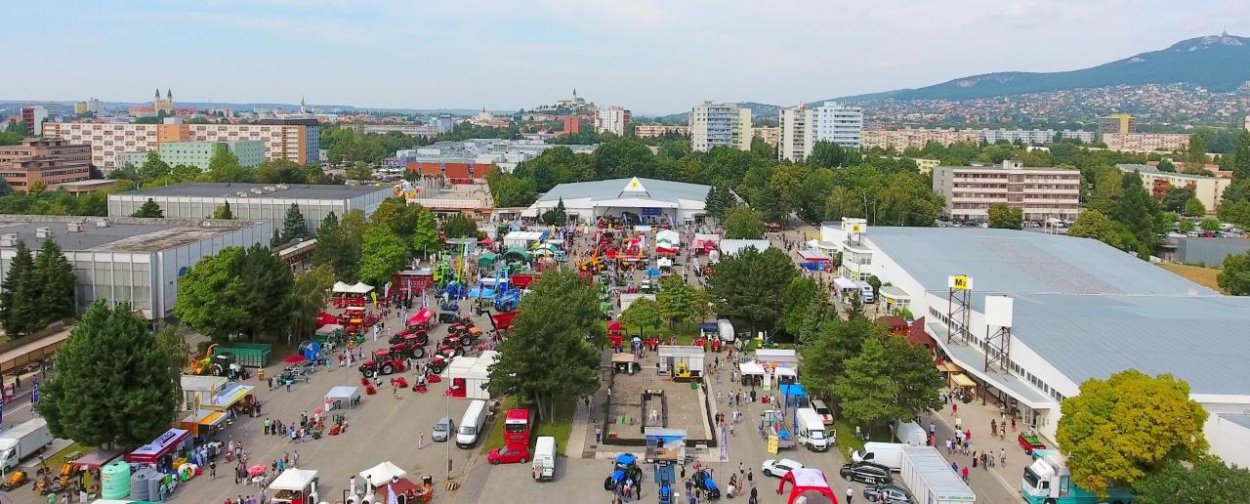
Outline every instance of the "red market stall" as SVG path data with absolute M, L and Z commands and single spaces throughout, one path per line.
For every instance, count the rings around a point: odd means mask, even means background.
M 423 307 L 409 317 L 406 324 L 409 331 L 424 330 L 428 330 L 436 319 L 435 312 L 427 307 Z
M 152 442 L 142 446 L 127 454 L 125 460 L 131 463 L 140 463 L 157 464 L 162 458 L 169 456 L 190 445 L 191 441 L 191 432 L 181 429 L 170 429 Z
M 812 468 L 800 468 L 789 471 L 780 481 L 777 490 L 777 494 L 783 494 L 787 483 L 793 485 L 786 503 L 793 504 L 801 496 L 811 493 L 816 493 L 822 495 L 832 503 L 836 504 L 838 501 L 821 470 Z
M 342 282 L 336 282 L 332 289 L 333 299 L 333 305 L 338 308 L 349 307 L 362 307 L 366 305 L 368 294 L 373 291 L 373 287 L 363 283 L 358 283 L 353 285 Z
M 401 295 L 406 294 L 411 297 L 432 288 L 434 284 L 434 277 L 432 268 L 422 268 L 415 270 L 405 270 L 395 272 L 392 277 L 392 297 L 397 292 Z

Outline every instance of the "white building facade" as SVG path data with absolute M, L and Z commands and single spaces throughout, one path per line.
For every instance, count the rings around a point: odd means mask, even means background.
M 691 138 L 692 150 L 698 152 L 706 152 L 716 147 L 724 146 L 736 148 L 740 150 L 749 150 L 753 135 L 751 113 L 750 109 L 738 107 L 736 103 L 715 103 L 707 101 L 693 108 L 689 115 L 689 126 Z
M 805 105 L 783 109 L 779 121 L 781 131 L 778 152 L 779 159 L 785 161 L 802 162 L 810 155 L 816 143 L 823 141 L 834 143 L 844 148 L 859 150 L 862 145 L 863 121 L 863 112 L 861 108 L 843 106 L 835 102 L 829 101 L 818 107 L 810 108 Z
M 603 108 L 597 109 L 594 116 L 594 125 L 596 133 L 610 133 L 619 136 L 623 136 L 627 134 L 629 130 L 629 125 L 631 118 L 631 112 L 620 106 L 611 106 Z

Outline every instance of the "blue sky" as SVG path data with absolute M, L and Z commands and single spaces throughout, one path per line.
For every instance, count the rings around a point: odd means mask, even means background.
M 572 89 L 599 104 L 619 104 L 643 114 L 680 112 L 704 99 L 784 104 L 932 84 L 971 74 L 1007 70 L 1053 71 L 1091 66 L 1227 28 L 1231 34 L 1250 35 L 1250 2 L 1240 0 L 456 0 L 8 0 L 0 8 L 7 41 L 20 44 L 9 55 L 25 71 L 0 80 L 0 99 L 63 100 L 94 98 L 133 102 L 149 99 L 154 88 L 173 88 L 176 100 L 235 102 L 296 102 L 304 95 L 310 104 L 348 104 L 373 107 L 513 109 L 536 106 L 570 94 Z

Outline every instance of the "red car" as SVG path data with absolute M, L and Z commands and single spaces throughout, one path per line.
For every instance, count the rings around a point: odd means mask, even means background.
M 502 449 L 495 448 L 488 455 L 488 462 L 493 465 L 512 463 L 526 463 L 530 458 L 530 454 L 527 448 L 506 448 Z

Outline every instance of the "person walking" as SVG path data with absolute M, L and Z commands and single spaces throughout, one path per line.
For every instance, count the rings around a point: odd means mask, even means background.
M 853 489 L 848 487 L 847 491 L 846 492 L 846 503 L 848 504 L 852 504 L 854 496 L 854 491 Z
M 1006 457 L 1005 448 L 1000 448 L 1000 452 L 999 456 L 1000 464 L 1001 465 L 1005 466 L 1006 462 Z
M 424 444 L 425 434 L 423 430 L 419 433 L 418 449 L 424 448 Z

